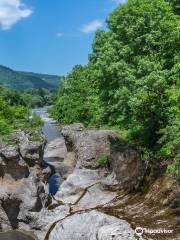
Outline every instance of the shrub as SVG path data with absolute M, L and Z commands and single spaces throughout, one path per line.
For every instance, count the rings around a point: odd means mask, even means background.
M 175 174 L 179 180 L 180 178 L 180 154 L 178 154 L 175 159 L 175 163 L 168 166 L 167 169 L 167 173 Z
M 97 162 L 100 166 L 109 168 L 110 166 L 110 157 L 106 154 L 102 154 L 98 160 L 97 161 Z
M 5 119 L 0 119 L 0 135 L 5 135 L 10 133 L 11 132 L 11 128 L 8 123 Z

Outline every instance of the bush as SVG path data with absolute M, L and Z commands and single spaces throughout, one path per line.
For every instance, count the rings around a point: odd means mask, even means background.
M 110 157 L 106 154 L 102 154 L 98 160 L 97 161 L 97 162 L 100 166 L 109 168 L 110 166 Z
M 11 94 L 11 91 L 3 88 L 0 88 L 0 135 L 9 135 L 13 130 L 20 129 L 22 130 L 27 129 L 39 129 L 43 124 L 43 122 L 40 117 L 35 115 L 31 118 L 29 118 L 29 110 L 27 106 L 26 105 L 22 105 L 22 102 L 18 101 L 18 95 L 14 93 Z
M 44 123 L 40 116 L 34 115 L 33 114 L 32 119 L 31 117 L 28 124 L 29 126 L 29 128 L 36 129 L 42 126 L 43 126 Z
M 175 163 L 168 166 L 167 169 L 167 173 L 174 174 L 176 175 L 179 180 L 180 178 L 180 154 L 178 154 L 175 158 Z
M 0 119 L 0 135 L 5 135 L 10 133 L 12 129 L 11 128 L 8 123 L 5 119 Z

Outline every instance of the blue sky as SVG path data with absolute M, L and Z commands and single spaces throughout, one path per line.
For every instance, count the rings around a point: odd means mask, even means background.
M 0 0 L 0 64 L 10 67 L 16 70 L 22 70 L 53 74 L 63 75 L 70 71 L 75 64 L 87 64 L 88 55 L 91 51 L 91 46 L 94 36 L 95 31 L 98 28 L 105 27 L 104 21 L 110 12 L 120 3 L 126 2 L 124 0 Z

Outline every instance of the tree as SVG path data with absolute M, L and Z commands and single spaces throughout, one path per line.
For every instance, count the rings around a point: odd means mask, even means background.
M 170 4 L 165 0 L 129 0 L 125 4 L 118 7 L 111 13 L 107 20 L 108 29 L 97 32 L 92 48 L 93 50 L 89 57 L 89 63 L 84 67 L 75 67 L 71 73 L 65 79 L 62 88 L 59 93 L 55 112 L 58 119 L 63 122 L 70 123 L 79 121 L 83 122 L 87 125 L 99 125 L 106 124 L 117 127 L 128 131 L 128 139 L 132 141 L 140 148 L 146 148 L 152 151 L 161 151 L 166 144 L 174 141 L 178 142 L 180 139 L 175 137 L 175 132 L 179 127 L 179 97 L 175 101 L 175 96 L 179 96 L 179 83 L 178 83 L 180 68 L 179 69 L 180 51 L 180 19 L 176 11 L 178 4 L 174 1 Z M 171 10 L 173 5 L 174 11 Z

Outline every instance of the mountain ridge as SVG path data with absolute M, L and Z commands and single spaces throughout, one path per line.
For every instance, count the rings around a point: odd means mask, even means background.
M 58 88 L 61 81 L 61 76 L 46 74 L 37 73 L 31 72 L 21 71 L 17 71 L 5 66 L 1 65 L 0 66 L 0 85 L 2 85 L 9 88 L 20 90 L 31 89 L 35 89 L 40 88 L 49 89 L 49 90 Z

